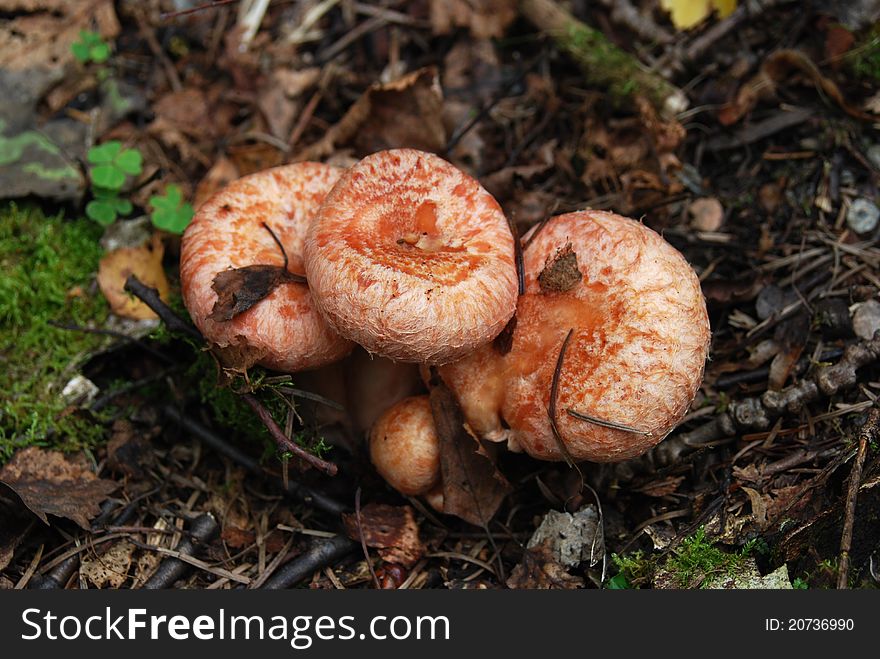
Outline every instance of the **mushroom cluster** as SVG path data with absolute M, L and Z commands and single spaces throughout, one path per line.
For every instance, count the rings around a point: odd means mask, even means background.
M 184 234 L 181 251 L 181 281 L 185 303 L 198 328 L 213 344 L 253 351 L 262 366 L 287 372 L 315 369 L 342 359 L 355 344 L 396 362 L 430 365 L 456 396 L 472 434 L 544 460 L 617 461 L 641 455 L 662 439 L 683 418 L 701 382 L 709 338 L 708 318 L 698 279 L 684 257 L 656 233 L 638 222 L 608 212 L 584 211 L 557 216 L 533 228 L 522 240 L 524 292 L 519 295 L 515 240 L 499 204 L 476 180 L 435 155 L 408 148 L 373 153 L 346 171 L 312 162 L 275 168 L 236 180 L 204 204 Z M 426 496 L 433 505 L 442 507 L 439 447 L 428 397 L 401 390 L 392 401 L 370 396 L 370 409 L 353 414 L 375 421 L 369 434 L 370 456 L 378 472 L 400 493 Z M 504 330 L 507 339 L 503 348 L 494 340 Z

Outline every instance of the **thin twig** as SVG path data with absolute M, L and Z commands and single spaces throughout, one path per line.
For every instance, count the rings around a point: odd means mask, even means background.
M 61 330 L 91 334 L 108 336 L 119 339 L 126 342 L 134 344 L 161 361 L 168 363 L 173 363 L 173 359 L 167 355 L 153 348 L 140 339 L 128 335 L 120 331 L 103 328 L 94 328 L 76 325 L 77 324 L 67 324 L 52 320 L 47 323 L 53 327 Z
M 289 262 L 287 253 L 282 243 L 272 228 L 264 221 L 262 225 L 269 233 L 281 252 L 284 260 L 283 267 L 286 272 Z M 299 275 L 291 275 L 295 277 L 301 277 L 301 283 L 306 283 L 306 278 Z
M 44 550 L 44 545 L 41 544 L 28 567 L 17 583 L 15 584 L 14 589 L 19 590 L 25 588 L 38 567 L 40 561 Z
M 267 566 L 265 570 L 253 581 L 248 586 L 249 589 L 260 589 L 277 569 L 287 555 L 294 541 L 294 537 L 292 535 L 285 544 L 281 551 L 277 554 Z
M 126 279 L 124 290 L 130 293 L 139 299 L 157 314 L 170 331 L 181 333 L 201 342 L 205 339 L 196 328 L 179 317 L 161 299 L 157 290 L 144 284 L 133 274 Z
M 338 467 L 334 463 L 326 461 L 308 452 L 288 438 L 269 412 L 253 394 L 244 393 L 240 396 L 254 411 L 269 431 L 273 438 L 281 449 L 292 453 L 299 458 L 318 469 L 332 476 L 337 475 Z
M 548 409 L 548 413 L 550 424 L 553 434 L 561 453 L 569 467 L 574 467 L 575 463 L 558 429 L 556 419 L 558 390 L 565 354 L 571 338 L 574 332 L 574 328 L 570 328 L 561 346 L 554 371 L 551 383 L 550 397 Z
M 851 549 L 856 507 L 862 472 L 868 444 L 874 440 L 880 428 L 880 409 L 875 407 L 871 411 L 859 434 L 858 447 L 848 485 L 844 522 L 841 539 L 837 589 L 847 589 Z
M 570 408 L 566 408 L 566 413 L 574 418 L 594 424 L 603 427 L 648 436 L 652 434 L 647 431 L 639 430 L 624 424 L 606 420 L 574 410 Z

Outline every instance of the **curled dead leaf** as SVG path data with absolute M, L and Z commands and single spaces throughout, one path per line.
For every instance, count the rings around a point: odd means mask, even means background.
M 217 322 L 230 320 L 235 316 L 247 310 L 270 294 L 280 285 L 286 283 L 305 283 L 305 277 L 290 272 L 283 266 L 257 264 L 221 272 L 215 276 L 212 287 L 218 296 L 209 318 Z
M 515 567 L 507 581 L 507 586 L 512 589 L 578 589 L 584 586 L 583 579 L 569 574 L 565 569 L 554 557 L 553 551 L 549 546 L 549 541 L 524 551 L 522 562 Z
M 812 85 L 836 103 L 848 115 L 861 120 L 871 121 L 875 118 L 848 104 L 840 89 L 834 81 L 823 75 L 815 63 L 803 52 L 793 49 L 782 49 L 771 53 L 764 61 L 758 73 L 740 88 L 735 99 L 720 110 L 718 116 L 719 122 L 723 125 L 734 124 L 755 107 L 759 101 L 772 98 L 775 94 L 779 84 L 788 82 L 794 79 L 793 73 L 803 73 Z

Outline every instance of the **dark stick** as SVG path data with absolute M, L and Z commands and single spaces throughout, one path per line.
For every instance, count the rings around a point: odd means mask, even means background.
M 348 506 L 295 481 L 290 481 L 285 489 L 281 479 L 270 475 L 261 467 L 258 461 L 240 450 L 197 421 L 185 415 L 176 407 L 170 404 L 164 406 L 162 410 L 165 416 L 177 423 L 186 431 L 192 434 L 208 446 L 239 464 L 252 473 L 269 478 L 274 483 L 289 494 L 323 511 L 333 515 L 339 515 L 350 510 Z
M 146 304 L 150 309 L 154 311 L 170 330 L 184 334 L 201 342 L 205 339 L 197 329 L 177 316 L 161 299 L 157 290 L 142 283 L 133 273 L 127 279 L 124 286 L 124 290 L 132 294 Z
M 301 275 L 288 272 L 288 266 L 289 262 L 287 253 L 282 243 L 273 230 L 265 221 L 262 225 L 269 233 L 280 250 L 283 256 L 284 262 L 283 266 L 284 270 L 287 274 L 286 277 L 286 281 L 290 281 L 307 284 L 307 281 L 305 277 Z
M 508 224 L 512 234 L 514 242 L 514 249 L 515 263 L 517 271 L 518 291 L 519 296 L 525 295 L 525 280 L 524 263 L 523 248 L 516 225 L 513 220 L 508 218 Z
M 566 350 L 574 331 L 573 327 L 568 332 L 561 346 L 551 382 L 550 401 L 549 399 L 548 414 L 551 428 L 559 448 L 567 464 L 572 468 L 575 463 L 558 429 L 556 421 L 556 414 L 558 390 Z
M 361 517 L 361 508 L 360 504 L 361 488 L 358 487 L 355 494 L 355 516 L 361 547 L 376 590 L 382 588 L 372 564 L 368 549 L 363 532 Z
M 566 408 L 566 413 L 571 417 L 603 427 L 647 436 L 651 434 L 650 432 L 639 430 L 629 426 L 615 422 L 609 421 L 574 410 L 570 408 Z
M 842 589 L 847 588 L 850 557 L 849 553 L 851 548 L 858 492 L 861 484 L 862 471 L 867 451 L 867 445 L 874 440 L 877 435 L 880 424 L 880 409 L 875 407 L 870 412 L 866 421 L 859 434 L 858 448 L 848 484 L 844 523 L 841 540 L 837 588 Z
M 326 461 L 310 453 L 289 439 L 268 411 L 252 393 L 241 394 L 242 399 L 254 410 L 280 448 L 293 454 L 302 460 L 331 476 L 337 475 L 338 467 L 334 463 Z
M 176 546 L 176 551 L 182 554 L 191 555 L 198 553 L 204 543 L 210 540 L 217 532 L 219 527 L 215 518 L 208 512 L 197 517 L 191 524 L 190 537 L 185 538 Z M 163 589 L 172 587 L 174 583 L 194 566 L 174 557 L 169 557 L 162 561 L 154 574 L 141 588 L 148 589 Z
M 72 324 L 66 324 L 55 321 L 47 321 L 50 326 L 66 331 L 82 332 L 83 333 L 109 336 L 119 339 L 125 342 L 134 344 L 161 361 L 168 363 L 174 362 L 169 356 L 153 348 L 143 341 L 139 339 L 118 331 L 102 328 L 93 328 L 80 326 Z
M 274 590 L 285 589 L 295 585 L 315 572 L 352 552 L 357 545 L 345 535 L 340 534 L 328 539 L 315 541 L 308 550 L 291 561 L 277 571 L 274 576 L 263 585 L 263 589 Z

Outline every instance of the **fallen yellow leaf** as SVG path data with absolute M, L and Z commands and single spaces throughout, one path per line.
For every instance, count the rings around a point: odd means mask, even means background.
M 675 27 L 680 30 L 690 29 L 703 21 L 716 9 L 721 19 L 727 16 L 736 8 L 737 0 L 661 0 L 661 7 L 668 12 Z
M 133 319 L 146 319 L 157 318 L 156 314 L 143 303 L 124 290 L 124 284 L 129 275 L 133 274 L 146 285 L 157 289 L 161 298 L 167 301 L 170 291 L 170 287 L 162 266 L 164 247 L 159 236 L 154 234 L 151 240 L 137 247 L 120 248 L 108 253 L 101 259 L 97 279 L 99 287 L 110 305 L 112 311 L 117 315 Z

